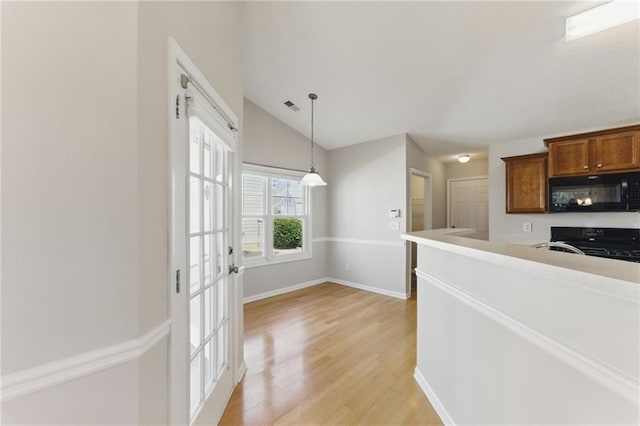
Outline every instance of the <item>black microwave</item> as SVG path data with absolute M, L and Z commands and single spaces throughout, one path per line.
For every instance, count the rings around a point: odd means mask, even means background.
M 549 178 L 549 209 L 551 213 L 566 212 L 605 212 L 640 211 L 640 172 L 606 174 Z

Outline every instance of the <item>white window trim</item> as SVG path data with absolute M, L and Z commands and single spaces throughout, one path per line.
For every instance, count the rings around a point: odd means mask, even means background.
M 313 237 L 312 232 L 312 211 L 311 192 L 309 187 L 304 187 L 305 207 L 306 213 L 303 228 L 303 253 L 284 255 L 277 255 L 273 254 L 273 232 L 270 224 L 268 228 L 269 232 L 265 232 L 265 255 L 258 258 L 246 258 L 242 255 L 244 267 L 248 269 L 292 262 L 311 259 L 312 257 L 312 241 Z M 301 180 L 305 172 L 288 169 L 243 163 L 241 173 L 249 172 L 259 176 Z M 265 210 L 268 223 L 274 217 L 271 210 L 271 186 L 267 184 L 265 195 Z M 245 216 L 241 213 L 241 219 Z

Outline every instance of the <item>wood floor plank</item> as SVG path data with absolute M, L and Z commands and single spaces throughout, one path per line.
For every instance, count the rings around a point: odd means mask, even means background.
M 226 425 L 442 425 L 440 419 L 414 380 L 416 336 L 416 299 L 405 301 L 330 283 L 320 285 L 247 304 L 244 308 L 246 375 L 235 390 L 220 422 Z

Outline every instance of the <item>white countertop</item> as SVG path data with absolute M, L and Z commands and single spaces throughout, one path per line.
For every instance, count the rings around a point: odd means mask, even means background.
M 476 230 L 470 229 L 445 228 L 439 229 L 402 234 L 402 238 L 406 240 L 479 259 L 494 263 L 505 264 L 511 264 L 515 267 L 532 268 L 532 261 L 542 274 L 551 276 L 557 279 L 562 279 L 562 274 L 570 274 L 575 277 L 576 272 L 582 275 L 585 283 L 590 287 L 595 287 L 609 293 L 609 286 L 613 280 L 617 281 L 616 287 L 624 286 L 618 289 L 635 300 L 638 296 L 638 286 L 629 286 L 629 284 L 640 284 L 640 264 L 636 263 L 590 256 L 585 256 L 543 249 L 537 249 L 523 245 L 492 242 L 469 238 Z M 602 277 L 609 278 L 602 281 Z

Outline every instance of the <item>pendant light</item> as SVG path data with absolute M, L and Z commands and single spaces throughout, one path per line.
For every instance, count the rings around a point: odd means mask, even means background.
M 314 113 L 313 106 L 314 102 L 317 98 L 317 94 L 311 93 L 307 96 L 311 99 L 311 166 L 308 172 L 301 181 L 301 184 L 312 187 L 317 186 L 323 186 L 327 185 L 316 171 L 314 165 L 314 156 L 313 158 L 314 150 Z

